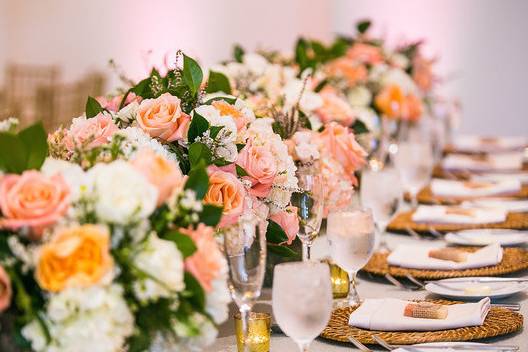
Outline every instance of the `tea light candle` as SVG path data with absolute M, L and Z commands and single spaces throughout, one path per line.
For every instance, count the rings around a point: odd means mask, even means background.
M 265 313 L 251 312 L 248 321 L 248 329 L 245 341 L 248 352 L 270 352 L 271 314 Z M 240 313 L 235 314 L 235 325 L 237 344 L 238 352 L 244 352 L 244 340 L 242 323 Z

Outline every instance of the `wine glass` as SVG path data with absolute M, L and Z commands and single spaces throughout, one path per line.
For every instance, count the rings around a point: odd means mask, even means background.
M 351 306 L 360 304 L 361 300 L 356 289 L 356 276 L 358 271 L 368 263 L 376 247 L 376 233 L 372 213 L 369 209 L 365 210 L 361 210 L 343 211 L 330 213 L 327 220 L 327 236 L 330 247 L 330 254 L 334 262 L 349 273 L 350 285 L 349 294 L 345 302 Z
M 292 262 L 277 265 L 274 269 L 274 277 L 272 291 L 272 303 L 274 316 L 282 331 L 296 342 L 302 352 L 307 352 L 310 344 L 321 332 L 326 326 L 330 318 L 332 309 L 332 292 L 329 268 L 327 264 L 316 262 Z
M 226 231 L 224 235 L 224 246 L 229 269 L 229 286 L 233 300 L 238 306 L 241 316 L 244 345 L 246 340 L 248 327 L 248 318 L 252 308 L 256 301 L 260 296 L 265 272 L 266 250 L 266 236 L 263 222 L 259 219 L 250 215 L 244 215 L 239 221 L 238 227 Z
M 298 176 L 299 182 L 299 189 L 292 194 L 291 202 L 298 210 L 298 215 L 300 224 L 298 236 L 302 243 L 302 258 L 304 262 L 310 260 L 311 247 L 315 238 L 318 234 L 320 229 L 323 215 L 324 203 L 323 184 L 321 175 L 307 174 L 301 174 Z
M 398 209 L 402 198 L 402 189 L 400 177 L 398 171 L 390 167 L 386 167 L 381 169 L 364 170 L 362 173 L 360 191 L 360 195 L 361 203 L 364 208 L 371 208 L 376 227 L 380 235 L 379 238 L 380 242 L 379 249 L 388 250 L 384 234 L 387 226 Z
M 433 166 L 433 157 L 430 144 L 426 142 L 415 141 L 401 142 L 398 147 L 398 151 L 394 157 L 395 166 L 399 171 L 402 183 L 405 189 L 409 191 L 411 198 L 411 203 L 414 208 L 417 204 L 416 196 L 420 189 L 426 185 L 430 178 Z

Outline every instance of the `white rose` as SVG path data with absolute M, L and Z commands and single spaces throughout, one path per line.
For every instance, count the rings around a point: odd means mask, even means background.
M 411 77 L 404 71 L 400 69 L 396 68 L 391 68 L 382 75 L 381 80 L 381 84 L 385 86 L 390 85 L 397 85 L 403 90 L 405 94 L 414 93 L 412 94 L 417 94 L 418 90 L 416 85 Z
M 137 101 L 133 101 L 133 102 L 124 107 L 118 112 L 115 114 L 115 118 L 126 123 L 130 123 L 136 119 L 137 112 L 139 108 L 139 104 Z
M 349 101 L 350 105 L 355 106 L 366 106 L 370 105 L 372 99 L 372 95 L 369 89 L 368 89 L 364 86 L 357 86 L 350 90 L 347 96 Z
M 393 65 L 401 69 L 406 70 L 409 65 L 409 60 L 405 55 L 398 53 L 393 53 L 395 54 L 391 55 L 390 60 Z
M 46 338 L 40 324 L 35 320 L 34 320 L 23 327 L 21 331 L 22 336 L 31 343 L 31 347 L 34 351 L 38 352 L 43 351 L 46 347 L 47 343 Z
M 379 128 L 378 126 L 379 124 L 379 120 L 377 115 L 373 109 L 366 107 L 352 107 L 352 109 L 356 118 L 364 123 L 368 130 L 372 132 L 376 132 Z
M 218 110 L 214 106 L 210 105 L 201 105 L 195 109 L 196 112 L 207 120 L 211 126 L 219 126 L 223 127 L 222 129 L 215 138 L 223 143 L 230 143 L 236 140 L 237 133 L 237 129 L 236 124 L 234 120 L 231 116 L 222 116 Z
M 312 91 L 306 86 L 303 91 L 304 82 L 298 79 L 292 79 L 287 82 L 283 89 L 283 93 L 285 98 L 285 107 L 288 108 L 292 107 L 299 103 L 300 108 L 306 113 L 313 111 L 319 108 L 323 105 L 323 101 L 319 94 Z
M 257 75 L 262 75 L 270 64 L 267 60 L 267 59 L 260 55 L 255 53 L 246 53 L 243 58 L 243 64 L 247 66 L 251 72 L 252 72 Z
M 63 176 L 70 189 L 70 199 L 72 202 L 77 200 L 83 192 L 87 191 L 89 185 L 89 181 L 85 173 L 80 166 L 63 160 L 55 159 L 47 157 L 40 171 L 47 176 L 52 176 L 59 173 Z
M 155 210 L 158 192 L 155 186 L 148 182 L 146 178 L 125 161 L 118 160 L 108 164 L 98 164 L 87 172 L 92 181 L 93 187 L 97 197 L 95 208 L 96 213 L 99 219 L 112 223 L 125 225 L 140 220 L 145 219 Z

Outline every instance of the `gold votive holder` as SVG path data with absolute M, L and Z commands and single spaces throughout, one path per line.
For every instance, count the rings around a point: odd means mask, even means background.
M 236 313 L 234 317 L 238 352 L 270 352 L 271 315 L 267 313 L 250 312 L 248 320 L 248 325 L 247 334 L 245 342 L 248 350 L 244 351 L 244 344 L 243 327 L 240 313 Z
M 348 273 L 336 264 L 327 258 L 325 261 L 329 266 L 331 278 L 332 290 L 333 294 L 333 298 L 336 299 L 346 298 L 348 295 L 350 287 L 350 283 Z

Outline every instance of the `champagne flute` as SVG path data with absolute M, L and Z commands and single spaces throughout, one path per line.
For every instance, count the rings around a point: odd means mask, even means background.
M 428 182 L 432 172 L 433 164 L 433 157 L 430 144 L 426 142 L 410 141 L 412 142 L 403 142 L 399 145 L 398 150 L 394 158 L 395 165 L 399 172 L 403 186 L 409 191 L 413 208 L 417 207 L 417 202 L 416 195 Z
M 360 269 L 368 263 L 376 247 L 376 234 L 371 210 L 354 210 L 350 211 L 335 212 L 328 214 L 327 235 L 330 246 L 330 255 L 335 263 L 348 272 L 350 281 L 350 288 L 346 303 L 351 306 L 360 304 L 361 300 L 356 289 L 357 273 Z
M 296 342 L 302 352 L 307 352 L 310 344 L 325 328 L 330 318 L 332 309 L 332 292 L 329 268 L 327 264 L 316 262 L 292 262 L 275 265 L 272 293 L 273 314 L 282 331 Z
M 311 257 L 311 247 L 315 238 L 318 234 L 320 229 L 323 215 L 324 202 L 323 185 L 321 176 L 312 174 L 301 174 L 298 176 L 299 182 L 299 190 L 293 193 L 291 202 L 298 210 L 298 215 L 300 223 L 298 236 L 302 243 L 302 257 L 303 261 L 308 261 Z
M 360 192 L 361 205 L 365 208 L 370 208 L 372 211 L 376 227 L 380 235 L 379 238 L 380 242 L 379 249 L 388 250 L 384 235 L 387 226 L 397 211 L 401 202 L 403 193 L 399 173 L 393 168 L 387 167 L 382 169 L 365 170 L 362 172 Z
M 248 318 L 254 304 L 260 296 L 265 272 L 266 250 L 266 236 L 263 222 L 256 218 L 250 215 L 244 215 L 239 221 L 238 227 L 227 231 L 224 235 L 224 246 L 229 269 L 229 286 L 233 300 L 237 305 L 240 312 L 242 325 L 244 348 L 244 352 L 247 348 L 245 344 L 248 328 Z

